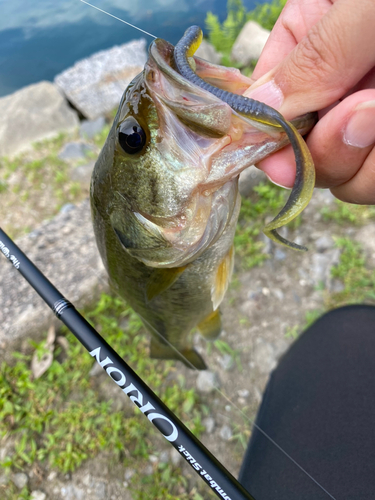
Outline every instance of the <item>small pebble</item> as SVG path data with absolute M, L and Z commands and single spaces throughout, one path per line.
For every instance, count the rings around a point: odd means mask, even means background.
M 43 492 L 39 490 L 35 490 L 31 492 L 30 500 L 45 500 L 46 498 L 46 494 Z
M 25 473 L 19 472 L 21 473 L 15 473 L 12 477 L 12 481 L 19 490 L 20 488 L 20 490 L 26 486 L 28 482 L 28 477 Z
M 94 487 L 95 493 L 95 498 L 99 500 L 104 500 L 107 498 L 106 491 L 106 483 L 102 482 L 97 482 Z M 85 498 L 81 499 L 84 500 L 84 499 Z
M 160 453 L 159 460 L 162 463 L 167 463 L 169 460 L 169 452 L 168 450 L 164 450 Z
M 238 390 L 238 395 L 242 398 L 247 398 L 249 395 L 249 390 L 245 389 L 242 389 Z
M 217 374 L 208 370 L 200 371 L 200 372 L 197 378 L 196 383 L 197 388 L 200 392 L 208 394 L 212 392 L 216 388 L 220 387 L 220 383 Z
M 222 367 L 225 371 L 229 371 L 233 368 L 234 364 L 234 362 L 233 357 L 229 354 L 225 354 L 217 360 L 219 361 L 219 362 Z
M 53 471 L 49 473 L 47 477 L 48 482 L 49 481 L 53 481 L 57 476 L 57 472 L 55 471 Z
M 135 470 L 133 469 L 127 469 L 124 474 L 124 477 L 126 481 L 128 481 L 132 478 L 135 473 Z
M 207 417 L 202 420 L 202 423 L 206 429 L 207 434 L 211 434 L 212 433 L 214 429 L 216 424 L 214 418 L 210 417 Z
M 223 440 L 227 441 L 231 439 L 233 434 L 231 428 L 230 429 L 229 425 L 224 425 L 220 430 L 220 436 Z
M 86 486 L 91 486 L 92 482 L 92 478 L 90 473 L 86 473 L 82 479 L 82 483 Z
M 272 291 L 272 292 L 278 300 L 282 301 L 284 298 L 284 293 L 282 292 L 283 291 L 277 288 L 274 288 Z
M 153 468 L 151 464 L 146 466 L 145 466 L 143 470 L 142 469 L 142 473 L 146 476 L 150 476 L 149 475 L 153 474 Z

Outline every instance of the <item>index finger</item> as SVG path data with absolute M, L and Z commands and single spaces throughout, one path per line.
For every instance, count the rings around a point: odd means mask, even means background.
M 320 20 L 333 4 L 335 0 L 318 0 L 314 1 L 308 0 L 289 0 L 278 18 L 251 77 L 254 82 L 259 78 L 279 64 L 282 59 L 287 56 L 308 32 L 314 24 Z

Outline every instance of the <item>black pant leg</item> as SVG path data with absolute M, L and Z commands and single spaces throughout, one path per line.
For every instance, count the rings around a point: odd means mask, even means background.
M 298 463 L 305 469 L 337 500 L 375 500 L 375 307 L 359 305 L 341 308 L 327 313 L 303 333 L 284 356 L 270 378 L 257 418 L 256 423 Z M 255 427 L 240 472 L 240 481 L 257 500 L 326 500 L 331 497 L 324 492 L 265 437 Z

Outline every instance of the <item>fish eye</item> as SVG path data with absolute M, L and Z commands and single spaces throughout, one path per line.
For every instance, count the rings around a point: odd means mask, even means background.
M 134 154 L 140 152 L 143 148 L 146 142 L 146 135 L 143 129 L 133 117 L 129 117 L 121 123 L 118 132 L 118 139 L 121 147 L 126 153 L 130 154 Z

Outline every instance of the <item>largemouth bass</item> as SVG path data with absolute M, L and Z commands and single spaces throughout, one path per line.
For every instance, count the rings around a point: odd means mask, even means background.
M 113 286 L 137 312 L 152 335 L 150 357 L 181 360 L 188 366 L 203 370 L 207 366 L 188 339 L 191 331 L 195 326 L 206 339 L 215 339 L 221 332 L 220 306 L 230 280 L 233 267 L 233 239 L 240 206 L 238 178 L 241 171 L 291 142 L 296 155 L 297 173 L 295 184 L 285 207 L 265 229 L 266 234 L 285 245 L 300 249 L 304 248 L 281 238 L 275 230 L 299 214 L 309 201 L 314 184 L 314 170 L 310 154 L 300 134 L 309 131 L 315 120 L 314 115 L 306 115 L 288 123 L 276 110 L 240 95 L 250 86 L 250 80 L 234 69 L 214 65 L 193 56 L 202 36 L 199 27 L 191 27 L 175 47 L 163 39 L 156 39 L 149 48 L 149 57 L 143 72 L 136 77 L 125 91 L 111 130 L 94 168 L 91 185 L 91 206 L 97 244 Z

